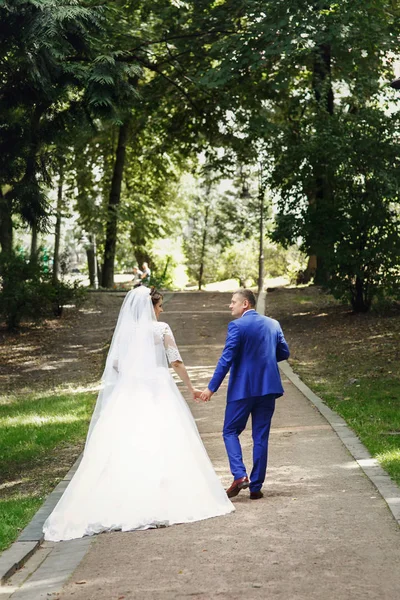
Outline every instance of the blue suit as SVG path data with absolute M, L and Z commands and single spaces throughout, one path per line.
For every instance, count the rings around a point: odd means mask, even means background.
M 229 324 L 225 347 L 208 387 L 213 392 L 217 391 L 226 375 L 230 371 L 223 435 L 232 473 L 235 480 L 246 476 L 246 469 L 243 462 L 239 436 L 246 426 L 250 414 L 252 415 L 253 453 L 253 469 L 250 476 L 250 491 L 259 491 L 264 481 L 267 465 L 269 432 L 275 407 L 275 399 L 284 394 L 277 362 L 289 358 L 289 349 L 279 323 L 275 320 L 260 315 L 253 309 L 244 313 L 242 317 Z

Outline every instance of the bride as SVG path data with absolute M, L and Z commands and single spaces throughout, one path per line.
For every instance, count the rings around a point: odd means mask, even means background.
M 145 287 L 138 287 L 127 294 L 119 315 L 102 378 L 103 383 L 91 421 L 83 457 L 78 469 L 61 499 L 45 523 L 43 529 L 45 539 L 51 541 L 67 540 L 114 530 L 139 530 L 201 520 L 230 513 L 234 509 L 215 472 L 201 440 L 194 420 L 186 403 L 169 373 L 167 359 L 190 391 L 195 400 L 199 394 L 193 387 L 181 358 L 170 327 L 157 319 L 162 311 L 162 295 Z

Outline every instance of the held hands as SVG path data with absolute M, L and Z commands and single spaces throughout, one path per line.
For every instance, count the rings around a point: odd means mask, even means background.
M 209 402 L 213 394 L 213 392 L 207 388 L 201 393 L 200 398 L 203 402 Z
M 193 400 L 198 403 L 202 401 L 203 402 L 208 402 L 213 394 L 207 387 L 202 393 L 200 390 L 194 389 L 191 390 Z
M 192 389 L 191 391 L 193 399 L 195 402 L 199 403 L 201 398 L 202 393 L 201 391 L 196 389 Z

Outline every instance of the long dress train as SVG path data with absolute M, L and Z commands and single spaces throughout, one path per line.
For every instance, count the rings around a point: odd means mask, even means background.
M 214 470 L 203 444 L 191 413 L 169 372 L 165 356 L 171 361 L 181 359 L 171 331 L 166 323 L 153 323 L 157 360 L 151 378 L 135 377 L 135 373 L 116 381 L 111 398 L 103 407 L 90 435 L 80 466 L 58 504 L 44 525 L 44 539 L 54 541 L 67 540 L 111 530 L 137 530 L 201 520 L 227 514 L 235 510 Z

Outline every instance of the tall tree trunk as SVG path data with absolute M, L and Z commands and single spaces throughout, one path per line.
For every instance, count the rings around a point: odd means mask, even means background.
M 96 262 L 96 257 L 95 236 L 91 234 L 87 237 L 89 238 L 89 243 L 86 248 L 87 262 L 89 275 L 90 287 L 96 288 L 96 269 L 97 271 Z
M 308 257 L 307 267 L 306 268 L 301 283 L 309 283 L 315 276 L 317 268 L 317 257 L 313 254 Z
M 3 194 L 0 186 L 0 243 L 2 252 L 8 253 L 12 251 L 13 243 L 13 234 L 12 211 L 12 207 L 11 200 L 7 199 L 7 194 Z
M 168 273 L 168 269 L 171 261 L 171 256 L 167 256 L 167 258 L 163 272 L 162 277 L 162 281 L 165 282 Z
M 38 246 L 38 227 L 36 218 L 32 224 L 31 231 L 31 239 L 30 258 L 30 262 L 32 263 L 36 260 L 37 256 Z
M 140 270 L 143 263 L 145 262 L 150 263 L 151 259 L 146 249 L 147 240 L 140 228 L 139 229 L 135 223 L 131 228 L 130 233 L 130 241 L 132 245 L 134 257 L 137 265 Z
M 97 254 L 96 256 L 96 262 L 97 278 L 98 282 L 101 282 L 102 278 L 102 267 L 101 263 L 98 259 Z
M 368 285 L 361 277 L 357 275 L 356 277 L 355 284 L 351 292 L 351 302 L 354 312 L 366 312 L 370 309 L 371 303 L 371 299 L 368 293 Z
M 322 156 L 314 167 L 315 173 L 315 181 L 314 200 L 310 206 L 313 216 L 314 227 L 311 251 L 316 257 L 316 270 L 314 279 L 315 283 L 323 285 L 327 282 L 329 275 L 326 265 L 326 260 L 331 250 L 330 237 L 331 221 L 329 217 L 332 200 L 332 195 L 327 174 L 327 167 L 329 163 L 329 156 Z M 320 108 L 323 120 L 326 114 L 332 116 L 334 112 L 334 96 L 331 81 L 331 44 L 320 44 L 317 49 L 314 58 L 312 83 L 314 96 Z
M 151 263 L 151 260 L 149 255 L 145 251 L 140 248 L 136 248 L 134 252 L 134 254 L 139 270 L 143 269 L 142 268 L 142 265 L 144 262 Z
M 25 172 L 20 184 L 21 188 L 25 186 L 31 188 L 31 197 L 34 199 L 25 208 L 26 219 L 31 226 L 32 230 L 31 255 L 31 261 L 35 258 L 37 251 L 37 237 L 39 229 L 40 218 L 44 217 L 44 212 L 40 196 L 40 187 L 36 176 L 38 168 L 38 155 L 41 147 L 40 132 L 40 121 L 46 109 L 46 105 L 36 104 L 31 115 L 29 135 L 29 151 L 26 162 Z
M 129 128 L 129 121 L 127 118 L 125 122 L 119 129 L 118 141 L 112 179 L 108 205 L 108 210 L 104 254 L 101 285 L 105 288 L 112 288 L 114 281 L 114 267 L 117 236 L 118 214 L 118 209 L 121 197 L 121 191 L 126 152 L 126 146 Z
M 53 259 L 53 265 L 52 280 L 54 285 L 58 282 L 59 267 L 59 255 L 60 245 L 61 229 L 61 225 L 63 202 L 63 194 L 64 172 L 63 166 L 61 163 L 59 171 L 59 178 L 57 198 L 56 218 L 55 235 L 55 241 Z
M 259 209 L 260 213 L 259 220 L 259 260 L 258 283 L 258 293 L 260 294 L 264 287 L 264 209 L 265 193 L 266 187 L 262 180 L 262 168 L 260 165 L 260 179 L 258 197 L 259 195 Z
M 210 206 L 207 204 L 205 211 L 204 229 L 202 239 L 201 251 L 200 256 L 200 264 L 198 280 L 198 290 L 201 291 L 203 283 L 205 260 L 206 248 L 207 240 L 208 222 Z

